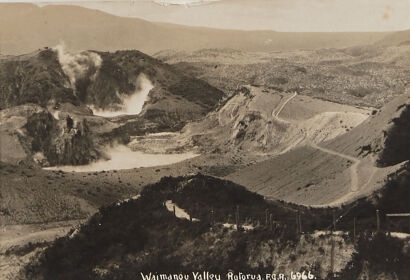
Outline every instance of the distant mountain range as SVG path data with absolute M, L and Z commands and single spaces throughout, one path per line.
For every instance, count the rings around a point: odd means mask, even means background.
M 47 46 L 54 46 L 63 41 L 71 51 L 94 49 L 105 51 L 110 51 L 124 49 L 136 49 L 151 54 L 164 49 L 191 50 L 206 48 L 230 48 L 247 51 L 278 51 L 300 49 L 340 48 L 372 44 L 379 42 L 386 43 L 390 41 L 396 44 L 410 40 L 409 31 L 404 32 L 332 33 L 308 33 L 278 32 L 265 30 L 255 31 L 223 30 L 199 27 L 191 27 L 166 23 L 156 23 L 134 18 L 119 17 L 99 11 L 76 6 L 49 5 L 41 8 L 32 4 L 0 4 L 0 54 L 17 54 L 26 53 Z

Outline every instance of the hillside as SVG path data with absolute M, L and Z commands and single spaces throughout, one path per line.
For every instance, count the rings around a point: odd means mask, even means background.
M 0 77 L 2 84 L 0 109 L 27 103 L 34 103 L 44 107 L 51 102 L 55 104 L 69 102 L 75 105 L 85 104 L 94 106 L 98 109 L 107 109 L 111 106 L 120 105 L 122 100 L 118 95 L 132 95 L 137 89 L 136 79 L 142 72 L 154 85 L 154 93 L 151 98 L 158 101 L 170 95 L 174 98 L 180 97 L 203 108 L 203 110 L 210 109 L 217 103 L 222 93 L 205 83 L 183 73 L 174 68 L 138 51 L 121 51 L 113 53 L 90 51 L 71 54 L 66 51 L 60 46 L 54 49 L 45 49 L 26 55 L 13 57 L 9 56 L 0 61 Z
M 408 133 L 409 129 L 408 114 L 408 109 L 410 102 L 410 93 L 408 90 L 392 100 L 379 110 L 373 112 L 372 116 L 350 132 L 338 138 L 325 143 L 324 146 L 349 155 L 360 157 L 365 157 L 372 154 L 377 157 L 379 165 L 384 166 L 390 166 L 409 159 L 406 149 L 403 143 L 408 143 L 409 138 Z
M 209 114 L 200 122 L 188 124 L 182 131 L 184 136 L 193 138 L 194 143 L 204 150 L 212 150 L 216 148 L 223 153 L 235 152 L 241 154 L 248 154 L 269 155 L 282 153 L 296 146 L 304 139 L 306 134 L 311 141 L 320 142 L 334 138 L 361 123 L 369 114 L 368 110 L 314 99 L 294 93 L 287 93 L 267 88 L 251 86 L 245 86 L 238 89 L 235 95 L 230 98 L 223 106 L 216 111 Z M 207 132 L 202 132 L 205 127 Z
M 59 64 L 56 53 L 50 50 L 44 50 L 16 57 L 8 57 L 0 59 L 0 79 L 1 83 L 0 94 L 0 109 L 27 103 L 34 103 L 45 107 L 52 98 L 59 102 L 71 102 L 78 105 L 78 100 L 74 94 L 70 87 L 70 83 Z
M 410 30 L 403 30 L 405 31 L 401 31 L 395 32 L 391 34 L 386 35 L 385 37 L 380 40 L 376 42 L 376 44 L 383 45 L 397 46 L 398 45 L 408 45 L 410 42 Z
M 299 146 L 294 149 L 280 155 L 241 169 L 227 176 L 230 180 L 247 186 L 252 190 L 273 199 L 280 199 L 306 205 L 336 205 L 348 202 L 361 197 L 366 196 L 383 187 L 388 175 L 393 174 L 402 168 L 404 163 L 410 159 L 402 143 L 408 143 L 407 131 L 409 130 L 407 121 L 409 98 L 409 94 L 403 94 L 390 102 L 378 112 L 345 133 L 327 141 L 314 143 L 309 138 L 309 133 L 305 131 Z M 294 179 L 296 173 L 298 180 Z
M 56 241 L 41 252 L 36 262 L 26 266 L 19 276 L 31 279 L 54 279 L 57 275 L 61 279 L 134 279 L 140 273 L 156 273 L 161 274 L 188 273 L 205 270 L 211 273 L 221 274 L 224 280 L 228 271 L 260 274 L 310 270 L 317 279 L 326 279 L 330 268 L 330 245 L 331 237 L 335 241 L 334 252 L 338 256 L 334 264 L 335 271 L 346 273 L 359 273 L 366 268 L 360 267 L 362 260 L 369 260 L 369 270 L 374 274 L 375 266 L 380 265 L 376 275 L 383 273 L 390 276 L 395 272 L 401 280 L 407 273 L 406 262 L 409 257 L 407 252 L 396 256 L 394 270 L 389 266 L 393 260 L 374 258 L 363 246 L 380 244 L 371 251 L 377 254 L 393 244 L 399 249 L 403 248 L 405 242 L 381 234 L 378 238 L 384 238 L 386 242 L 379 243 L 368 234 L 361 234 L 357 245 L 347 233 L 338 233 L 332 237 L 325 231 L 329 226 L 330 214 L 328 210 L 311 210 L 282 203 L 266 201 L 260 196 L 230 182 L 202 175 L 194 175 L 185 177 L 172 178 L 168 177 L 143 189 L 140 196 L 132 200 L 102 208 L 85 224 Z M 295 232 L 295 220 L 291 217 L 296 214 L 298 209 L 303 216 L 304 235 L 300 235 Z M 360 226 L 369 229 L 369 216 L 363 215 L 358 219 Z M 237 231 L 234 218 L 239 208 L 239 222 L 241 229 Z M 265 220 L 266 212 L 273 214 L 272 222 Z M 337 226 L 341 229 L 351 226 L 347 223 Z M 353 266 L 347 266 L 350 260 Z
M 111 51 L 129 49 L 138 49 L 149 54 L 165 49 L 192 50 L 206 48 L 231 48 L 248 51 L 279 51 L 301 49 L 341 48 L 350 46 L 371 44 L 381 39 L 389 33 L 301 33 L 266 31 L 245 31 L 223 30 L 195 27 L 182 26 L 164 23 L 154 23 L 134 18 L 123 18 L 97 11 L 75 6 L 63 6 L 49 5 L 41 8 L 31 4 L 1 4 L 0 13 L 0 54 L 19 54 L 26 53 L 39 48 L 55 46 L 61 41 L 65 42 L 71 51 L 78 51 L 90 49 L 105 51 Z
M 247 52 L 228 49 L 206 49 L 194 51 L 163 51 L 154 55 L 160 60 L 174 65 L 179 69 L 205 81 L 229 94 L 233 94 L 238 86 L 246 84 L 257 85 L 267 87 L 281 91 L 296 91 L 300 94 L 343 104 L 376 107 L 381 107 L 393 97 L 401 94 L 409 83 L 410 48 L 407 44 L 400 46 L 369 46 L 345 48 L 310 50 L 299 50 L 263 53 Z
M 101 206 L 110 204 L 125 198 L 133 196 L 140 190 L 138 186 L 131 185 L 127 179 L 122 178 L 122 182 L 113 172 L 99 173 L 100 178 L 95 178 L 93 173 L 85 173 L 79 176 L 58 171 L 46 171 L 30 167 L 18 166 L 1 163 L 0 166 L 1 180 L 0 199 L 1 204 L 0 211 L 0 221 L 1 225 L 31 224 L 44 224 L 50 222 L 69 220 L 86 219 L 96 211 Z
M 89 51 L 74 54 L 68 53 L 59 46 L 54 49 L 45 49 L 22 56 L 8 56 L 0 60 L 0 103 L 1 113 L 2 147 L 1 161 L 15 164 L 22 161 L 36 162 L 45 165 L 68 164 L 85 164 L 102 156 L 101 146 L 117 142 L 129 142 L 129 137 L 159 130 L 178 130 L 187 122 L 198 119 L 215 108 L 223 96 L 223 92 L 208 84 L 138 51 L 120 51 L 113 53 Z M 132 110 L 128 115 L 108 118 L 94 115 L 100 111 L 116 112 L 122 110 L 129 98 L 138 97 L 144 89 L 147 95 L 140 103 L 143 112 Z M 145 89 L 146 83 L 150 83 L 151 88 Z M 18 152 L 13 154 L 12 146 Z M 39 159 L 33 158 L 37 154 Z
M 92 277 L 96 279 L 112 279 L 118 277 L 122 279 L 133 279 L 138 272 L 172 273 L 208 270 L 214 273 L 225 273 L 230 269 L 246 272 L 270 272 L 274 266 L 299 268 L 303 264 L 304 256 L 297 260 L 285 260 L 279 256 L 279 252 L 290 257 L 292 245 L 302 246 L 307 243 L 314 247 L 321 245 L 312 245 L 309 238 L 300 240 L 287 225 L 286 216 L 294 210 L 283 205 L 265 202 L 262 197 L 248 192 L 245 188 L 229 182 L 199 175 L 182 178 L 164 178 L 159 182 L 144 189 L 139 198 L 128 202 L 103 208 L 76 232 L 56 241 L 50 248 L 45 250 L 37 263 L 27 267 L 26 276 L 32 279 L 42 278 L 51 280 L 58 274 L 61 279 L 86 279 Z M 233 222 L 229 216 L 236 206 L 240 207 L 240 223 L 245 227 L 257 226 L 257 230 L 237 231 L 221 224 Z M 170 200 L 182 209 L 191 209 L 187 212 L 198 222 L 191 222 L 187 219 L 175 217 L 165 205 Z M 261 225 L 267 206 L 275 215 L 274 233 Z M 273 256 L 269 257 L 259 249 L 272 250 Z M 274 249 L 272 242 L 285 242 L 278 248 Z M 318 252 L 315 256 L 318 260 L 326 258 Z M 209 216 L 211 207 L 215 211 L 214 216 Z M 345 261 L 341 260 L 338 264 L 339 270 Z M 70 254 L 66 253 L 65 248 L 70 248 Z M 322 263 L 323 269 L 327 270 L 326 264 Z M 285 219 L 277 223 L 276 219 Z M 323 273 L 320 269 L 314 273 Z M 245 215 L 253 215 L 252 219 Z

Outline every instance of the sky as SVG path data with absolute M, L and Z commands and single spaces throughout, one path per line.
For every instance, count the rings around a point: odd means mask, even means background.
M 96 9 L 116 15 L 128 17 L 135 17 L 158 22 L 167 22 L 186 25 L 228 29 L 257 30 L 269 30 L 299 32 L 376 31 L 393 31 L 410 29 L 410 0 L 134 0 L 132 1 L 113 1 L 101 2 L 93 1 L 71 2 L 70 4 Z

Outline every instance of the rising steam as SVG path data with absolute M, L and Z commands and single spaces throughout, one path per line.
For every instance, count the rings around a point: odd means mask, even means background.
M 67 172 L 89 172 L 128 169 L 144 167 L 148 167 L 172 164 L 178 162 L 197 156 L 198 155 L 193 153 L 171 154 L 149 154 L 139 151 L 132 151 L 129 147 L 122 145 L 114 147 L 107 147 L 105 151 L 104 151 L 109 160 L 100 160 L 87 165 L 73 166 L 58 166 L 43 168 L 49 170 L 61 170 Z
M 64 73 L 66 74 L 70 81 L 72 88 L 75 89 L 75 85 L 77 80 L 85 77 L 89 77 L 94 80 L 97 75 L 102 63 L 102 58 L 96 53 L 88 51 L 84 51 L 80 53 L 73 54 L 66 52 L 64 44 L 60 44 L 53 48 L 57 53 L 59 62 L 61 66 Z
M 119 95 L 122 100 L 122 104 L 120 105 L 121 109 L 116 111 L 106 110 L 99 110 L 91 106 L 95 116 L 96 115 L 106 117 L 113 117 L 121 115 L 135 115 L 139 114 L 142 110 L 144 104 L 148 97 L 148 95 L 153 86 L 151 82 L 144 74 L 140 74 L 137 79 L 136 84 L 137 82 L 137 89 L 132 95 L 128 96 L 124 95 Z

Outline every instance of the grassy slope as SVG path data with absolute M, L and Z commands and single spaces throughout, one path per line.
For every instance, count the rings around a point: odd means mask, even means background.
M 247 186 L 250 190 L 255 191 L 271 199 L 281 199 L 307 205 L 314 204 L 318 205 L 331 202 L 349 191 L 350 180 L 348 176 L 348 168 L 351 164 L 345 159 L 333 156 L 308 147 L 301 147 L 279 156 L 255 164 L 228 175 L 226 178 L 233 181 Z
M 1 182 L 0 197 L 1 203 L 0 220 L 2 225 L 9 224 L 44 223 L 63 220 L 83 219 L 88 217 L 96 211 L 99 207 L 133 195 L 138 192 L 138 188 L 126 183 L 120 183 L 118 179 L 110 181 L 109 185 L 97 184 L 91 180 L 87 180 L 88 175 L 84 175 L 85 178 L 77 177 L 70 174 L 59 172 L 50 172 L 32 168 L 27 168 L 1 164 Z

